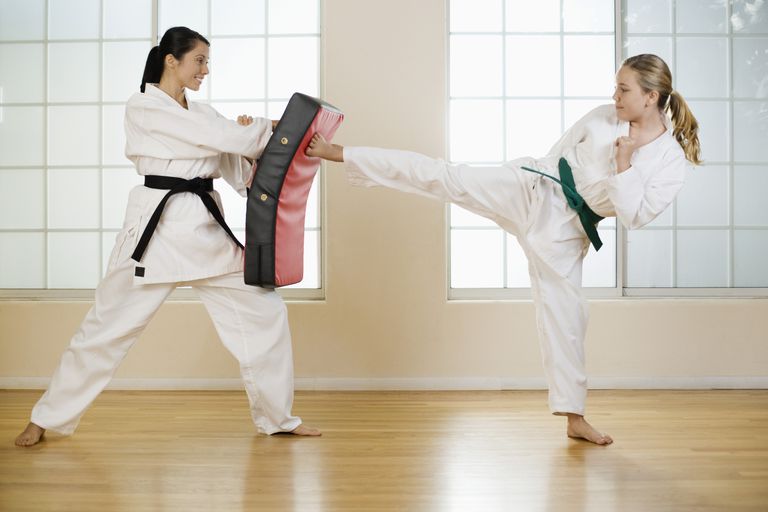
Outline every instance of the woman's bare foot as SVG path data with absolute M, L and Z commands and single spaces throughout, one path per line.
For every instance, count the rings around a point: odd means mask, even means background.
M 317 157 L 337 162 L 343 162 L 343 147 L 339 145 L 328 143 L 321 134 L 315 133 L 309 143 L 305 151 L 305 154 L 312 157 Z
M 595 429 L 585 420 L 583 416 L 569 413 L 567 415 L 568 419 L 567 432 L 568 437 L 579 439 L 583 439 L 599 445 L 608 445 L 613 443 L 613 439 L 609 436 L 601 433 Z
M 322 434 L 320 430 L 312 427 L 306 426 L 305 424 L 301 424 L 289 433 L 302 436 L 321 436 Z
M 30 422 L 22 433 L 18 435 L 15 441 L 15 445 L 24 447 L 32 446 L 40 442 L 46 429 L 44 429 L 35 424 Z

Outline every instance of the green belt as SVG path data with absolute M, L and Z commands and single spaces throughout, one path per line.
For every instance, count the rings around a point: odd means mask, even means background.
M 544 176 L 560 184 L 569 206 L 578 214 L 581 223 L 589 239 L 597 252 L 603 244 L 599 237 L 596 227 L 597 223 L 605 218 L 598 215 L 590 209 L 581 195 L 577 192 L 571 168 L 565 158 L 560 158 L 558 165 L 559 171 L 560 179 L 534 169 L 523 166 L 522 169 Z

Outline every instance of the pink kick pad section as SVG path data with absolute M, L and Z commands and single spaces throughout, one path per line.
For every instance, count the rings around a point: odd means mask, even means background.
M 306 203 L 314 177 L 320 165 L 320 158 L 310 157 L 304 153 L 314 133 L 319 133 L 330 141 L 343 119 L 343 114 L 326 110 L 321 107 L 304 136 L 293 158 L 285 176 L 279 199 L 275 229 L 275 285 L 300 282 L 303 278 L 304 234 Z

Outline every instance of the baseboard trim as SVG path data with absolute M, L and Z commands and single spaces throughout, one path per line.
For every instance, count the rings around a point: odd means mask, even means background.
M 295 389 L 303 391 L 405 391 L 436 390 L 534 390 L 547 389 L 543 378 L 394 378 L 319 378 L 295 378 Z M 660 378 L 620 377 L 592 377 L 589 382 L 590 389 L 666 389 L 687 390 L 714 389 L 768 389 L 768 376 L 751 377 L 670 377 Z M 176 379 L 114 379 L 107 388 L 112 390 L 243 390 L 241 379 L 214 379 L 180 378 Z M 0 377 L 0 389 L 46 389 L 51 379 L 42 377 Z

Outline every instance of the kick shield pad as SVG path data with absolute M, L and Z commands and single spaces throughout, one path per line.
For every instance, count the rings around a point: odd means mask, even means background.
M 244 275 L 245 284 L 271 288 L 294 284 L 303 280 L 304 230 L 306 203 L 314 177 L 320 165 L 320 158 L 306 156 L 305 151 L 314 133 L 319 133 L 330 140 L 343 119 L 343 114 L 335 107 L 318 99 L 296 92 L 291 98 L 264 151 L 254 166 L 254 177 L 248 193 L 246 221 Z

